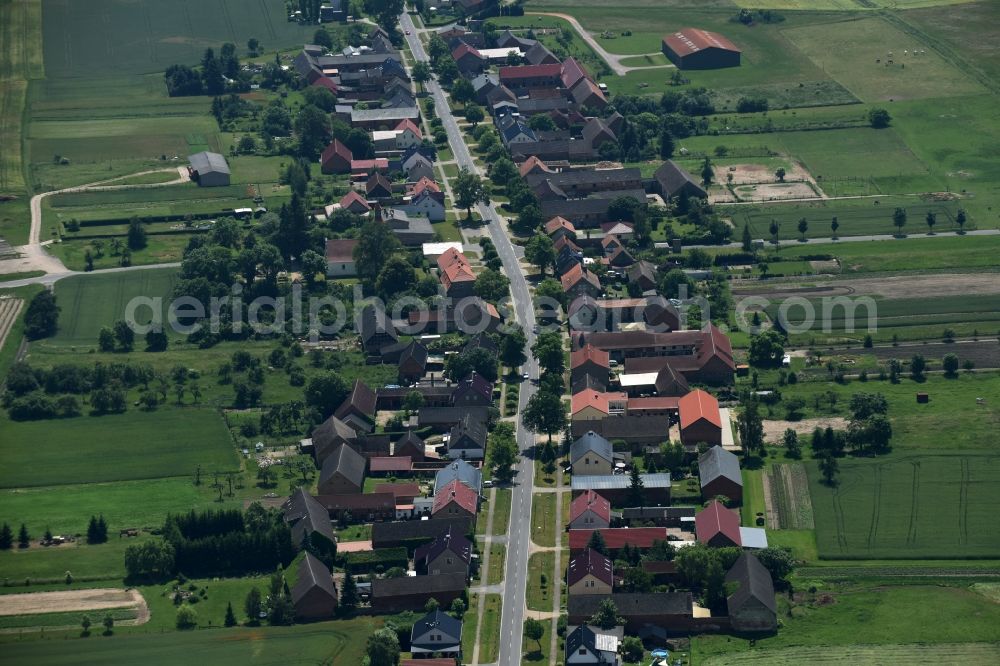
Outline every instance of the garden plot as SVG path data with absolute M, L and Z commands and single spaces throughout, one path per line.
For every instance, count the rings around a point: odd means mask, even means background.
M 725 179 L 737 201 L 768 201 L 825 197 L 823 193 L 807 170 L 799 163 L 792 163 L 785 171 L 783 179 L 778 179 L 774 169 L 767 165 L 746 163 L 728 165 L 725 172 Z M 725 199 L 713 200 L 713 202 L 732 201 L 731 196 Z

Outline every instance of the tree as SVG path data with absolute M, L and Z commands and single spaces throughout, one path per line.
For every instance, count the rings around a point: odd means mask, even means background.
M 628 502 L 629 506 L 636 507 L 644 506 L 644 483 L 637 465 L 633 464 L 630 471 L 630 483 L 628 497 Z
M 514 469 L 520 452 L 511 428 L 509 432 L 501 432 L 501 426 L 510 424 L 498 423 L 496 428 L 489 436 L 489 445 L 488 449 L 490 466 L 494 478 L 503 483 L 508 483 L 512 480 L 516 470 Z
M 305 158 L 312 160 L 316 159 L 330 140 L 330 122 L 329 115 L 315 105 L 307 104 L 301 108 L 295 119 L 293 126 L 298 139 L 298 153 Z
M 504 300 L 507 296 L 509 292 L 509 282 L 508 278 L 498 271 L 487 268 L 476 277 L 474 284 L 474 291 L 476 295 L 488 301 L 497 302 Z
M 877 129 L 882 129 L 888 127 L 891 122 L 891 117 L 889 113 L 886 109 L 877 107 L 869 110 L 868 115 L 868 119 L 871 127 Z
M 748 354 L 748 359 L 751 364 L 757 367 L 774 367 L 780 364 L 784 355 L 783 339 L 779 333 L 773 329 L 751 336 Z
M 127 246 L 134 251 L 142 249 L 147 246 L 147 241 L 146 232 L 144 226 L 137 216 L 133 216 L 130 221 L 127 233 Z
M 835 215 L 831 221 L 831 230 L 833 238 L 837 238 L 837 231 L 839 227 L 839 223 L 838 219 Z
M 104 636 L 109 636 L 113 634 L 114 623 L 114 619 L 110 614 L 106 614 L 103 620 L 104 632 Z
M 527 618 L 524 622 L 523 633 L 525 638 L 536 641 L 538 650 L 537 648 L 536 652 L 541 652 L 541 645 L 540 641 L 544 634 L 544 625 L 539 621 L 533 618 Z
M 773 217 L 769 225 L 769 232 L 772 238 L 773 243 L 778 244 L 778 235 L 780 231 L 780 225 Z
M 674 139 L 669 129 L 665 128 L 661 130 L 659 137 L 659 152 L 660 158 L 666 160 L 672 158 L 675 148 L 675 144 Z
M 247 42 L 247 48 L 249 53 L 252 57 L 256 57 L 259 53 L 261 49 L 261 44 L 257 38 L 250 38 Z
M 525 246 L 525 257 L 532 264 L 538 267 L 543 278 L 547 268 L 555 264 L 556 254 L 552 240 L 549 236 L 542 234 L 537 234 L 532 237 Z
M 465 117 L 467 121 L 471 122 L 474 128 L 481 122 L 484 120 L 485 116 L 483 109 L 475 104 L 468 104 L 465 108 Z
M 346 572 L 339 601 L 339 606 L 348 612 L 355 610 L 359 600 L 357 588 L 353 575 L 349 572 Z
M 956 216 L 956 223 L 959 227 L 959 233 L 962 234 L 964 233 L 964 226 L 967 220 L 967 217 L 964 209 L 958 209 Z
M 797 459 L 801 458 L 801 447 L 799 442 L 797 432 L 793 429 L 787 428 L 783 436 L 782 443 L 785 450 L 786 456 L 793 459 Z
M 613 600 L 609 598 L 605 598 L 601 602 L 596 613 L 588 620 L 588 624 L 594 625 L 606 630 L 611 629 L 623 623 L 623 619 L 620 615 L 617 607 Z
M 401 250 L 402 246 L 398 238 L 386 224 L 371 220 L 362 227 L 358 235 L 358 242 L 353 252 L 353 257 L 355 261 L 359 275 L 364 279 L 373 283 L 387 261 L 389 257 Z
M 82 632 L 81 631 L 83 637 L 89 636 L 92 623 L 88 615 L 83 615 L 81 622 Z
M 884 395 L 880 393 L 874 393 L 860 392 L 852 395 L 849 405 L 853 419 L 858 420 L 864 420 L 876 414 L 886 414 L 888 410 L 888 403 Z
M 565 429 L 567 421 L 565 408 L 559 395 L 550 391 L 540 390 L 531 396 L 522 417 L 525 425 L 534 431 L 545 433 L 551 442 L 552 435 Z
M 413 80 L 423 88 L 423 84 L 429 81 L 431 77 L 431 70 L 429 65 L 425 62 L 420 61 L 413 66 L 411 73 Z
M 514 178 L 519 176 L 517 169 L 510 159 L 503 157 L 492 164 L 490 168 L 490 178 L 493 183 L 498 186 L 506 187 Z
M 461 619 L 466 611 L 467 607 L 466 606 L 465 601 L 460 598 L 457 598 L 453 600 L 450 610 L 453 617 L 457 619 Z
M 959 368 L 959 359 L 955 353 L 947 353 L 942 359 L 942 368 L 947 376 L 954 376 L 957 372 Z
M 21 549 L 25 549 L 29 547 L 30 543 L 30 538 L 25 524 L 22 523 L 19 530 L 18 537 L 18 547 Z
M 768 571 L 775 582 L 784 581 L 794 571 L 795 562 L 789 550 L 785 548 L 773 547 L 768 547 L 754 552 L 758 560 Z
M 839 465 L 836 459 L 831 455 L 828 454 L 819 460 L 819 467 L 825 483 L 829 486 L 835 485 L 835 478 L 839 471 Z
M 622 656 L 625 662 L 636 663 L 641 662 L 644 652 L 644 648 L 641 639 L 636 636 L 625 636 L 621 643 Z
M 196 628 L 197 624 L 197 614 L 194 608 L 187 604 L 183 604 L 177 610 L 175 620 L 176 629 L 185 630 Z
M 749 229 L 748 223 L 745 223 L 743 228 L 742 237 L 742 241 L 741 243 L 743 252 L 752 252 L 753 248 L 752 239 L 751 233 Z
M 412 266 L 405 256 L 398 254 L 389 258 L 378 275 L 375 285 L 377 291 L 383 299 L 388 300 L 395 295 L 406 291 L 412 288 L 416 282 L 415 272 Z
M 475 98 L 475 90 L 470 82 L 463 78 L 458 78 L 451 87 L 451 96 L 454 102 L 458 104 L 464 104 L 471 101 Z
M 683 270 L 675 268 L 659 276 L 657 285 L 660 292 L 665 298 L 675 298 L 683 300 L 694 296 L 694 282 Z
M 472 207 L 480 203 L 488 203 L 488 196 L 484 185 L 481 178 L 467 169 L 463 168 L 454 182 L 453 186 L 456 206 L 467 210 L 467 218 L 471 219 L 471 211 Z
M 905 209 L 900 207 L 896 207 L 892 215 L 893 224 L 897 229 L 897 234 L 902 234 L 902 229 L 907 220 L 907 214 Z
M 702 181 L 706 188 L 712 184 L 714 175 L 714 171 L 709 158 L 705 157 L 702 167 L 701 176 Z
M 0 550 L 10 550 L 13 546 L 13 535 L 11 527 L 8 523 L 4 522 L 0 528 Z
M 744 454 L 746 456 L 763 449 L 764 443 L 764 435 L 762 419 L 759 413 L 758 404 L 754 398 L 746 401 L 744 407 L 737 420 L 738 429 Z
M 782 167 L 780 167 L 776 170 L 775 175 L 779 182 L 783 183 L 786 175 L 786 170 Z
M 598 528 L 592 531 L 586 547 L 607 556 L 608 554 L 608 549 L 602 533 Z
M 539 335 L 532 347 L 532 351 L 540 366 L 548 373 L 554 375 L 561 375 L 565 367 L 565 361 L 562 338 L 558 332 L 547 332 Z
M 133 350 L 134 346 L 134 332 L 127 322 L 120 320 L 115 322 L 113 329 L 114 338 L 118 347 L 123 351 L 128 352 Z
M 36 340 L 54 335 L 57 330 L 58 320 L 60 309 L 57 304 L 56 297 L 52 291 L 43 290 L 33 297 L 25 313 L 24 324 L 25 335 L 31 340 Z
M 933 228 L 936 223 L 936 214 L 932 211 L 928 211 L 925 218 L 925 221 L 928 227 L 929 234 L 933 232 Z
M 320 86 L 309 86 L 303 92 L 303 97 L 306 104 L 315 106 L 325 112 L 330 113 L 334 111 L 337 102 L 336 95 L 327 88 Z
M 317 409 L 323 419 L 327 419 L 348 395 L 350 390 L 346 382 L 341 375 L 334 371 L 327 371 L 312 378 L 307 385 L 305 393 L 305 400 L 308 405 Z
M 514 325 L 507 333 L 500 338 L 499 345 L 499 355 L 501 363 L 510 368 L 516 368 L 523 364 L 527 359 L 525 348 L 527 344 L 526 335 L 521 327 Z
M 911 359 L 910 366 L 912 379 L 920 381 L 922 379 L 926 368 L 926 359 L 920 354 L 914 354 Z
M 161 352 L 166 351 L 168 344 L 168 339 L 166 334 L 162 329 L 158 330 L 152 329 L 145 335 L 146 351 L 151 352 Z
M 175 562 L 175 548 L 169 541 L 155 540 L 128 546 L 125 551 L 125 567 L 129 578 L 161 578 L 174 572 Z
M 438 610 L 440 606 L 440 604 L 436 598 L 432 597 L 425 603 L 424 609 L 425 613 L 432 613 Z
M 798 222 L 798 230 L 800 233 L 802 240 L 805 240 L 805 236 L 808 230 L 808 222 L 806 218 L 802 217 Z
M 301 256 L 301 269 L 306 283 L 311 285 L 315 283 L 317 276 L 325 274 L 327 267 L 327 263 L 325 257 L 314 250 L 309 249 L 303 252 Z
M 244 605 L 244 609 L 250 625 L 255 626 L 259 623 L 260 615 L 263 607 L 261 593 L 255 586 L 248 593 Z

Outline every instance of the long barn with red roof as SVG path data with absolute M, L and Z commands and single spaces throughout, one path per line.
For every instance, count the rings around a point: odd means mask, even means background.
M 665 35 L 662 41 L 662 51 L 679 69 L 710 69 L 740 66 L 741 50 L 732 42 L 721 34 L 697 28 L 684 28 L 673 33 Z

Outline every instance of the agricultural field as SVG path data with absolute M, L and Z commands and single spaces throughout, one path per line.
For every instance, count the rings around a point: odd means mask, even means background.
M 40 45 L 41 19 L 41 6 L 36 2 L 20 0 L 0 3 L 0 145 L 4 145 L 0 157 L 0 193 L 20 193 L 24 187 L 22 128 L 22 118 L 29 81 L 44 76 Z
M 288 627 L 237 628 L 187 632 L 182 642 L 174 632 L 117 630 L 113 638 L 72 639 L 72 650 L 63 639 L 14 643 L 17 635 L 9 636 L 4 648 L 6 658 L 16 662 L 27 660 L 48 664 L 77 664 L 83 661 L 113 665 L 126 665 L 143 661 L 149 663 L 176 663 L 190 658 L 193 653 L 223 666 L 253 663 L 278 663 L 304 666 L 318 663 L 359 664 L 364 653 L 365 642 L 357 637 L 369 635 L 383 623 L 380 618 L 362 617 L 357 619 L 343 620 Z
M 1000 650 L 996 644 L 996 624 L 1000 619 L 1000 606 L 974 591 L 964 586 L 890 585 L 869 589 L 852 582 L 826 584 L 817 582 L 817 592 L 797 592 L 791 604 L 783 594 L 777 597 L 782 628 L 776 635 L 751 641 L 720 635 L 699 636 L 692 641 L 693 663 L 721 664 L 742 663 L 843 663 L 842 656 L 858 653 L 860 663 L 909 663 L 911 657 L 918 662 L 939 656 L 947 662 L 959 655 L 967 655 L 970 663 L 993 663 Z M 959 621 L 941 621 L 946 618 L 963 618 Z
M 810 486 L 816 519 L 818 549 L 821 558 L 834 559 L 1000 557 L 1000 537 L 992 527 L 995 517 L 992 508 L 1000 482 L 1000 461 L 993 455 L 949 451 L 936 454 L 904 455 L 885 460 L 841 460 L 838 486 L 830 489 L 822 483 L 815 465 L 809 465 Z
M 850 19 L 849 25 L 819 25 L 785 28 L 782 33 L 824 71 L 865 102 L 869 102 L 969 95 L 984 92 L 984 88 L 976 81 L 966 76 L 916 37 L 906 34 L 881 18 Z
M 773 463 L 763 470 L 762 476 L 768 526 L 782 530 L 810 530 L 814 528 L 814 517 L 805 467 L 800 463 Z

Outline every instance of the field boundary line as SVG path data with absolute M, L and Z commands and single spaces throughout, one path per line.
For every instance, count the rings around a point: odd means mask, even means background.
M 959 506 L 959 544 L 968 546 L 968 485 L 970 481 L 970 474 L 968 457 L 961 457 L 961 476 Z
M 881 480 L 882 464 L 874 465 L 873 478 L 873 487 L 874 497 L 871 523 L 867 542 L 869 551 L 872 549 L 877 534 L 880 511 L 880 502 L 882 479 Z
M 918 515 L 919 506 L 920 460 L 914 460 L 910 462 L 912 469 L 911 504 L 911 510 L 906 543 L 915 547 L 917 543 Z

